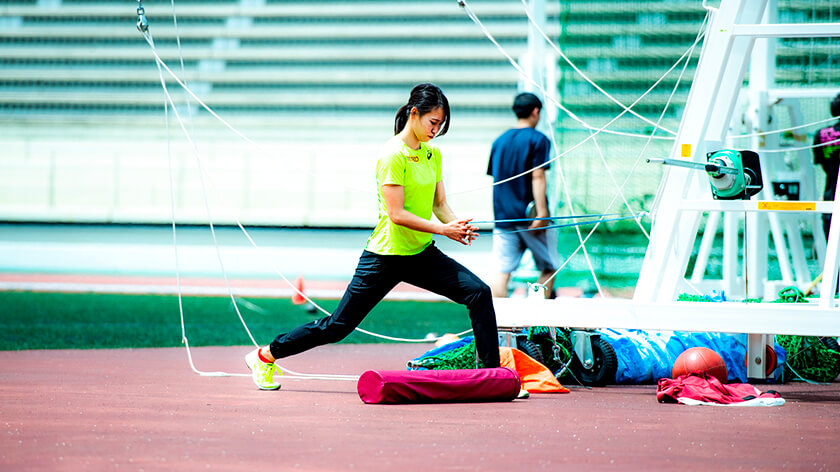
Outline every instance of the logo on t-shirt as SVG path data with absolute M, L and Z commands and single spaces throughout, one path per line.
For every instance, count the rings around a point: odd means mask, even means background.
M 419 157 L 414 155 L 408 155 L 408 159 L 411 161 L 416 163 L 419 162 Z
M 820 143 L 832 143 L 823 147 L 823 154 L 826 159 L 837 159 L 840 155 L 840 143 L 837 141 L 840 140 L 840 131 L 835 130 L 832 128 L 825 128 L 820 131 Z

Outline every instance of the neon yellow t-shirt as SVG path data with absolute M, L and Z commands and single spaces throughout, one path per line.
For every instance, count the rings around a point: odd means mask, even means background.
M 408 147 L 397 135 L 385 144 L 380 152 L 376 166 L 376 178 L 378 205 L 378 222 L 367 242 L 365 250 L 383 255 L 411 255 L 419 253 L 431 243 L 433 234 L 414 230 L 394 223 L 389 218 L 382 188 L 386 184 L 401 185 L 405 191 L 404 208 L 411 213 L 427 220 L 431 220 L 436 185 L 441 179 L 441 155 L 439 149 L 426 143 L 420 143 L 420 149 L 414 150 Z

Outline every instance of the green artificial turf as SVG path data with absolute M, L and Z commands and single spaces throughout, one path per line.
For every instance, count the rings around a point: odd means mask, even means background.
M 132 348 L 181 346 L 182 334 L 177 296 L 19 292 L 0 292 L 0 350 Z M 470 328 L 466 307 L 452 303 L 442 302 L 382 301 L 360 326 L 369 331 L 390 336 L 415 339 L 423 338 L 430 332 L 438 334 L 460 332 Z M 242 325 L 229 297 L 183 297 L 184 323 L 190 346 L 209 346 L 248 345 L 251 341 Z M 293 305 L 289 299 L 255 298 L 237 299 L 237 304 L 246 324 L 259 344 L 267 344 L 278 334 L 324 315 L 307 313 L 304 306 Z M 357 343 L 386 342 L 355 331 L 342 342 Z M 328 311 L 336 308 L 337 299 L 318 302 Z

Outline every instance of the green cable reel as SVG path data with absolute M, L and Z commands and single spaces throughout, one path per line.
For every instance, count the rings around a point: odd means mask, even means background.
M 761 191 L 763 185 L 758 154 L 752 151 L 740 151 L 726 149 L 707 153 L 707 160 L 706 171 L 709 176 L 713 198 L 723 200 L 747 199 Z

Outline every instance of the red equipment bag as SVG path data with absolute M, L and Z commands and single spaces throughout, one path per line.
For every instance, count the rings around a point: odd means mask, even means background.
M 515 399 L 521 390 L 520 378 L 514 370 L 504 367 L 497 368 L 457 370 L 380 371 L 366 371 L 360 377 L 357 384 L 357 390 L 363 403 L 427 403 L 450 402 L 481 402 L 510 401 Z

